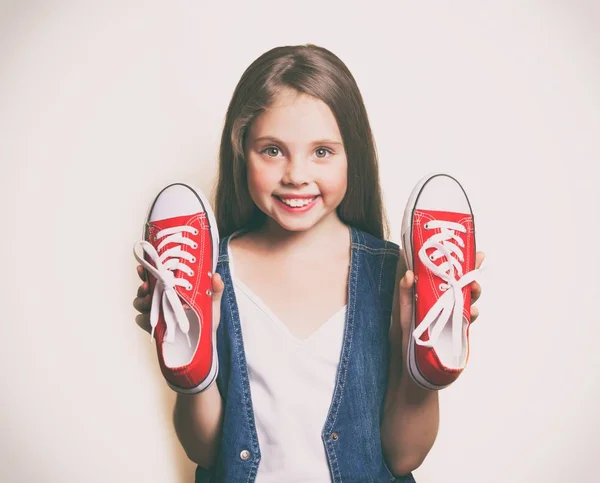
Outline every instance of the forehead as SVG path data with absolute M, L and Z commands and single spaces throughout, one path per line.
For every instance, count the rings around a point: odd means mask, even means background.
M 285 90 L 280 92 L 269 107 L 255 119 L 250 128 L 249 134 L 252 140 L 264 136 L 270 136 L 275 137 L 290 145 L 308 143 L 318 139 L 329 139 L 341 142 L 341 135 L 334 115 L 329 107 L 322 100 L 291 90 Z

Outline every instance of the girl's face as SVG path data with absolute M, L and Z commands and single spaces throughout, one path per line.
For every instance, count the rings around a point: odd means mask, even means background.
M 248 132 L 245 149 L 249 192 L 255 204 L 271 219 L 287 231 L 303 231 L 323 222 L 338 219 L 336 209 L 344 197 L 347 187 L 347 158 L 335 117 L 327 105 L 320 100 L 291 90 L 283 90 L 272 105 L 255 119 Z

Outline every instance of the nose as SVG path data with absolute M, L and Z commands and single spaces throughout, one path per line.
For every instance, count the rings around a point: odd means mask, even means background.
M 297 186 L 300 185 L 307 184 L 310 180 L 309 160 L 301 156 L 293 156 L 286 165 L 282 180 L 283 184 L 289 184 Z

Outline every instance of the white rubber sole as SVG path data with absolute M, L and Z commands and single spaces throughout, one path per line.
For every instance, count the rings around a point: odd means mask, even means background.
M 412 237 L 413 215 L 417 201 L 422 190 L 429 180 L 437 176 L 449 176 L 443 173 L 431 173 L 421 179 L 414 188 L 409 198 L 404 212 L 401 231 L 401 236 L 405 260 L 408 269 L 414 272 L 414 262 L 412 242 Z M 416 304 L 413 302 L 413 312 L 411 315 L 411 323 L 410 327 L 407 359 L 407 365 L 409 374 L 415 383 L 424 388 L 430 390 L 439 390 L 451 385 L 436 385 L 427 380 L 421 373 L 418 367 L 416 356 L 415 344 L 413 340 L 413 333 L 415 329 L 415 318 Z
M 174 185 L 181 185 L 187 187 L 197 196 L 203 207 L 208 217 L 213 247 L 212 252 L 213 256 L 211 273 L 214 274 L 216 269 L 219 251 L 219 246 L 220 240 L 216 220 L 209 202 L 203 192 L 186 183 L 173 183 L 163 188 L 151 203 L 146 216 L 146 222 L 143 229 L 142 239 L 146 239 L 147 224 L 149 220 L 152 209 L 157 199 L 164 190 Z M 193 388 L 186 389 L 172 384 L 167 380 L 166 381 L 169 387 L 175 391 L 183 394 L 190 395 L 200 393 L 209 387 L 214 381 L 218 373 L 219 368 L 216 341 L 216 337 L 211 335 L 212 339 L 212 360 L 211 369 L 208 375 L 201 384 Z

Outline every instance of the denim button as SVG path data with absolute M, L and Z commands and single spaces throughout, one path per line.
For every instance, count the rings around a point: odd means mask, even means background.
M 247 461 L 250 457 L 251 455 L 249 451 L 248 450 L 244 450 L 240 452 L 240 457 L 243 461 Z
M 331 434 L 331 439 L 335 441 L 336 439 L 337 441 L 339 437 L 337 433 L 335 432 Z

